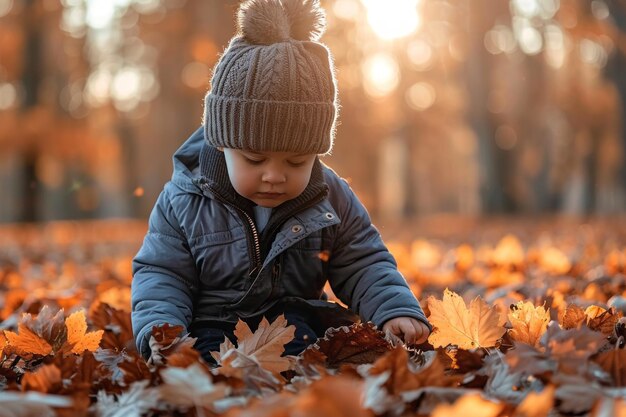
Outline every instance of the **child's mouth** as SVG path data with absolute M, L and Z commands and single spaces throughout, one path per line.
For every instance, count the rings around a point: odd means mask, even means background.
M 268 199 L 276 199 L 281 197 L 285 194 L 283 193 L 277 193 L 259 192 L 261 193 L 257 193 L 257 195 L 259 198 Z

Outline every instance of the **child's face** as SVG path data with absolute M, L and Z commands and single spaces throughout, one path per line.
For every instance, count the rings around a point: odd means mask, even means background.
M 224 152 L 230 180 L 235 190 L 244 197 L 263 207 L 276 207 L 286 201 L 297 197 L 303 192 L 309 182 L 316 154 L 303 154 L 288 152 L 259 152 L 224 148 Z

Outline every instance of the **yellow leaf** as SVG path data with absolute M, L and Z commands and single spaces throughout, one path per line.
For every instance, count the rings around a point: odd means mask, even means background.
M 98 349 L 103 334 L 103 330 L 86 333 L 87 325 L 84 310 L 80 310 L 72 314 L 66 318 L 65 322 L 67 329 L 67 340 L 70 345 L 72 345 L 72 352 L 78 354 L 82 353 L 83 351 L 88 350 L 93 352 Z
M 33 332 L 24 324 L 20 323 L 18 326 L 18 334 L 10 331 L 3 331 L 10 345 L 17 349 L 27 353 L 46 356 L 52 353 L 52 348 L 48 342 Z
M 541 336 L 545 333 L 550 318 L 549 309 L 547 310 L 542 306 L 535 307 L 532 302 L 524 302 L 520 301 L 512 307 L 512 311 L 508 312 L 508 317 L 513 327 L 509 332 L 514 340 L 528 344 L 532 346 L 538 347 Z
M 506 320 L 499 312 L 495 306 L 490 308 L 479 296 L 472 300 L 468 309 L 464 301 L 458 294 L 446 289 L 442 301 L 438 300 L 431 296 L 428 300 L 428 304 L 430 312 L 429 321 L 435 328 L 427 340 L 435 347 L 444 347 L 451 344 L 463 349 L 469 349 L 494 346 L 506 331 L 503 326 Z

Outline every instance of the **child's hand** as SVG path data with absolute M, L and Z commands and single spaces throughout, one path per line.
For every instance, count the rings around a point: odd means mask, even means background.
M 397 317 L 386 322 L 383 326 L 383 331 L 388 331 L 399 337 L 407 344 L 420 344 L 426 341 L 430 333 L 428 326 L 422 322 L 413 318 L 407 317 Z

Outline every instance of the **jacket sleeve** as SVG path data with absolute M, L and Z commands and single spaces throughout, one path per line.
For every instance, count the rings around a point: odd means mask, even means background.
M 176 218 L 166 187 L 160 195 L 150 215 L 148 232 L 140 249 L 133 260 L 133 277 L 131 286 L 132 322 L 133 332 L 138 351 L 146 358 L 150 355 L 149 338 L 153 326 L 167 323 L 171 325 L 182 325 L 186 331 L 192 319 L 193 307 L 193 294 L 197 292 L 198 279 L 195 263 L 189 249 L 187 241 Z
M 398 317 L 412 317 L 430 326 L 416 298 L 409 288 L 404 277 L 399 271 L 395 260 L 383 242 L 378 230 L 373 226 L 367 211 L 344 180 L 339 180 L 338 195 L 333 198 L 333 204 L 341 220 L 336 233 L 337 238 L 329 260 L 328 276 L 333 292 L 365 321 L 371 321 L 380 328 L 388 320 Z

